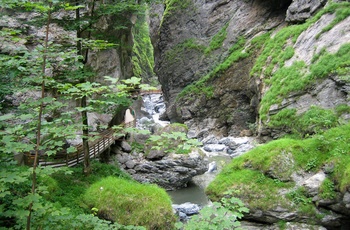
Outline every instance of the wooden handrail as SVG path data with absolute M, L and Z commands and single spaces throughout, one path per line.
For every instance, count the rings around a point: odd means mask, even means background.
M 144 90 L 140 91 L 140 95 L 155 94 L 162 94 L 163 93 L 162 90 L 156 89 L 158 90 Z
M 65 166 L 72 167 L 78 164 L 83 161 L 84 157 L 83 145 L 80 144 L 75 147 L 77 151 L 73 153 L 68 154 L 64 152 L 58 153 L 50 157 L 44 154 L 39 156 L 38 161 L 38 165 L 42 166 L 61 167 Z M 110 147 L 114 143 L 117 138 L 114 137 L 114 130 L 110 128 L 101 132 L 98 134 L 99 138 L 93 141 L 89 142 L 89 149 L 90 147 L 89 154 L 90 158 L 96 157 Z M 34 155 L 29 153 L 24 153 L 24 163 L 29 166 L 32 166 L 34 162 Z M 125 127 L 135 127 L 135 120 L 122 125 Z

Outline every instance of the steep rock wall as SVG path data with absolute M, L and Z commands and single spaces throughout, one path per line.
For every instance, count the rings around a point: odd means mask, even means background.
M 318 61 L 312 58 L 329 52 L 335 54 L 341 46 L 349 41 L 349 34 L 346 26 L 348 19 L 335 22 L 337 13 L 331 9 L 323 15 L 303 24 L 295 25 L 296 31 L 292 31 L 294 26 L 284 21 L 302 22 L 313 15 L 325 5 L 325 1 L 256 1 L 201 1 L 189 0 L 181 3 L 174 1 L 166 1 L 163 17 L 159 22 L 159 30 L 153 41 L 155 46 L 156 64 L 155 70 L 159 77 L 167 104 L 167 116 L 169 120 L 186 123 L 189 127 L 191 136 L 200 138 L 210 132 L 220 135 L 240 135 L 252 134 L 248 129 L 255 131 L 259 125 L 259 135 L 276 138 L 290 131 L 284 127 L 273 127 L 269 122 L 270 116 L 276 114 L 284 108 L 296 108 L 299 114 L 307 111 L 313 104 L 325 109 L 334 108 L 342 104 L 347 104 L 348 83 L 335 75 L 308 83 L 299 89 L 274 95 L 276 100 L 268 99 L 270 89 L 281 87 L 268 82 L 279 70 L 301 61 L 307 66 L 301 75 L 310 71 L 309 67 Z
M 159 77 L 168 107 L 167 116 L 172 121 L 186 122 L 190 127 L 194 136 L 198 136 L 205 125 L 210 130 L 222 130 L 217 133 L 222 135 L 233 134 L 239 134 L 241 130 L 249 128 L 247 123 L 254 123 L 255 119 L 257 95 L 257 85 L 248 76 L 253 63 L 255 55 L 240 63 L 223 71 L 218 78 L 210 83 L 215 89 L 210 98 L 203 94 L 191 95 L 182 100 L 176 99 L 179 93 L 187 86 L 197 81 L 210 72 L 227 58 L 231 53 L 230 48 L 236 44 L 241 37 L 250 38 L 259 33 L 268 31 L 284 23 L 285 11 L 290 1 L 206 1 L 202 1 L 186 1 L 182 4 L 169 2 L 166 6 L 162 21 L 159 30 L 159 38 L 155 46 L 156 62 L 155 70 Z M 235 72 L 238 68 L 241 72 Z M 204 89 L 205 92 L 212 89 Z

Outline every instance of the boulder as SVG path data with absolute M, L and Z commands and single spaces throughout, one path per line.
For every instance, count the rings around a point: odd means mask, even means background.
M 222 144 L 207 144 L 209 145 L 206 145 L 202 148 L 206 151 L 211 152 L 220 152 L 225 150 L 226 146 Z
M 306 21 L 306 19 L 310 18 L 313 15 L 326 4 L 327 0 L 293 0 L 292 4 L 288 7 L 286 14 L 286 21 L 289 22 L 298 23 Z
M 194 151 L 188 154 L 169 154 L 165 156 L 160 159 L 153 158 L 152 161 L 144 160 L 140 160 L 135 163 L 135 167 L 132 169 L 136 171 L 132 176 L 134 179 L 142 183 L 154 183 L 168 190 L 173 190 L 188 186 L 187 185 L 191 180 L 194 176 L 202 174 L 206 172 L 208 168 L 208 163 L 206 159 L 205 161 L 204 155 L 197 151 Z
M 318 194 L 319 189 L 322 184 L 322 183 L 326 178 L 326 174 L 322 171 L 320 171 L 303 182 L 304 189 L 305 187 L 307 191 L 311 196 L 314 196 Z
M 125 152 L 130 153 L 132 150 L 132 148 L 128 142 L 124 141 L 122 141 L 120 147 L 121 145 L 122 150 Z
M 178 213 L 183 213 L 187 215 L 185 216 L 190 216 L 196 214 L 198 214 L 201 209 L 201 207 L 197 204 L 189 203 L 191 202 L 187 202 L 179 205 L 177 204 L 173 204 L 172 206 L 174 210 Z

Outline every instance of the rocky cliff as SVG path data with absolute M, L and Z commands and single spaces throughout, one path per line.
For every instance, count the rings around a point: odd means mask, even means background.
M 272 224 L 279 222 L 300 222 L 325 226 L 330 229 L 339 229 L 348 216 L 348 197 L 350 184 L 347 179 L 350 165 L 346 154 L 349 150 L 348 127 L 350 108 L 349 92 L 350 88 L 350 26 L 350 5 L 348 1 L 302 0 L 287 1 L 279 0 L 262 1 L 258 0 L 232 1 L 189 0 L 183 1 L 169 0 L 157 8 L 162 14 L 161 20 L 154 20 L 152 28 L 159 28 L 152 40 L 155 46 L 156 64 L 155 69 L 161 83 L 168 109 L 162 118 L 187 124 L 189 128 L 189 136 L 202 139 L 210 134 L 218 136 L 237 136 L 256 135 L 264 142 L 288 135 L 305 141 L 290 139 L 273 142 L 265 147 L 259 148 L 231 163 L 211 186 L 208 191 L 213 199 L 219 199 L 229 188 L 251 208 L 250 220 Z M 288 229 L 324 229 L 321 227 L 300 227 Z
M 167 104 L 166 116 L 170 121 L 184 122 L 189 126 L 191 136 L 201 137 L 211 132 L 224 136 L 229 135 L 251 134 L 248 129 L 263 136 L 276 138 L 291 131 L 289 125 L 277 126 L 270 122 L 272 116 L 284 109 L 296 109 L 296 114 L 304 113 L 313 105 L 326 109 L 333 109 L 340 105 L 348 105 L 348 83 L 344 78 L 344 64 L 329 66 L 321 74 L 316 69 L 332 55 L 339 56 L 338 52 L 346 52 L 346 45 L 349 41 L 348 19 L 345 4 L 343 10 L 336 11 L 334 4 L 324 10 L 324 6 L 332 5 L 323 1 L 291 1 L 279 0 L 261 1 L 257 0 L 245 1 L 220 1 L 188 0 L 184 1 L 167 1 L 160 12 L 165 11 L 159 21 L 158 33 L 153 38 L 155 48 L 156 62 L 155 70 L 162 86 Z M 298 73 L 301 83 L 289 82 L 283 77 L 289 77 L 289 72 Z M 273 82 L 287 82 L 279 85 Z M 338 75 L 337 68 L 342 69 Z

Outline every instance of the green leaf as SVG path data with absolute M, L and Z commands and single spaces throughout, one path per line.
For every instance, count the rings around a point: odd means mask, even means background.
M 16 116 L 13 114 L 6 114 L 1 116 L 0 117 L 0 121 L 3 121 L 12 119 Z

